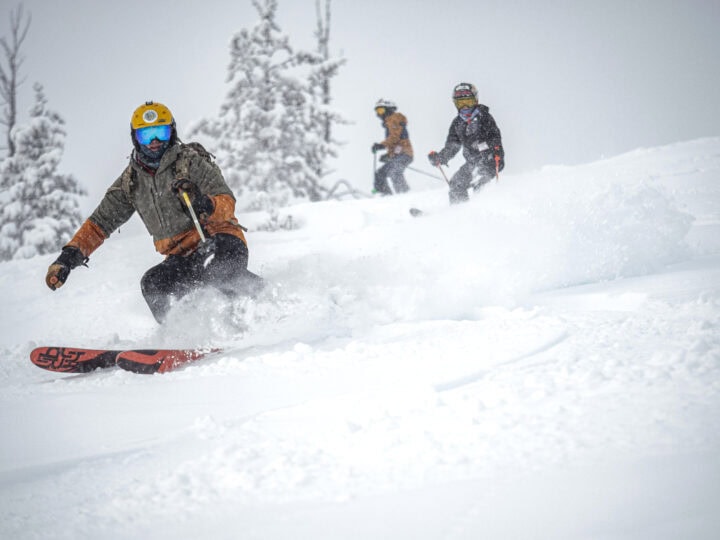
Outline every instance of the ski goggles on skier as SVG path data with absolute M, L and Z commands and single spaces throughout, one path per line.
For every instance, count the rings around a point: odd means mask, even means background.
M 168 141 L 170 139 L 172 132 L 172 125 L 159 125 L 157 126 L 152 126 L 140 128 L 135 131 L 135 139 L 142 145 L 147 145 L 155 139 L 157 139 L 162 142 Z
M 453 99 L 455 105 L 458 110 L 466 108 L 471 108 L 477 105 L 477 100 L 473 97 L 461 97 Z
M 386 108 L 384 107 L 376 107 L 375 110 L 377 116 L 383 116 L 386 112 Z

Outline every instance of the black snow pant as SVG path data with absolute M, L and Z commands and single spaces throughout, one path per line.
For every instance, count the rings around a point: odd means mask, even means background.
M 460 168 L 452 177 L 449 182 L 449 198 L 450 204 L 454 204 L 469 201 L 468 190 L 471 186 L 473 178 L 473 174 L 476 170 L 479 177 L 473 186 L 476 190 L 491 180 L 496 171 L 483 163 L 475 163 L 465 162 Z
M 203 246 L 189 256 L 170 255 L 161 263 L 149 269 L 143 276 L 141 282 L 142 293 L 155 319 L 160 323 L 164 322 L 172 300 L 181 298 L 195 289 L 205 285 L 213 286 L 229 296 L 252 296 L 262 288 L 263 279 L 248 271 L 248 248 L 238 237 L 220 233 L 208 239 L 210 250 Z
M 391 195 L 394 193 L 390 189 L 388 183 L 388 176 L 392 181 L 393 187 L 395 193 L 403 193 L 409 191 L 409 187 L 404 176 L 404 169 L 412 162 L 413 158 L 405 154 L 399 154 L 388 159 L 375 173 L 374 186 L 375 191 L 384 195 Z

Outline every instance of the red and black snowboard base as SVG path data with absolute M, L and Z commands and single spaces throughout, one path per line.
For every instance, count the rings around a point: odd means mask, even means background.
M 200 350 L 190 349 L 138 350 L 101 350 L 66 347 L 40 347 L 33 350 L 30 355 L 31 361 L 37 366 L 50 371 L 65 373 L 87 373 L 102 368 L 107 368 L 116 366 L 128 371 L 142 374 L 165 373 L 185 364 L 199 359 L 211 353 L 219 352 L 221 349 L 204 349 Z

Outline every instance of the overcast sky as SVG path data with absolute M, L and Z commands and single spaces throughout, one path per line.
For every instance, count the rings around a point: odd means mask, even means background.
M 409 120 L 409 130 L 416 152 L 415 167 L 428 169 L 424 155 L 442 146 L 454 111 L 449 94 L 456 83 L 466 81 L 477 85 L 481 102 L 489 106 L 503 134 L 508 173 L 533 170 L 549 164 L 580 164 L 638 148 L 720 134 L 720 0 L 549 0 L 444 0 L 333 0 L 330 43 L 335 54 L 344 56 L 348 62 L 334 82 L 334 105 L 354 123 L 339 133 L 346 143 L 333 177 L 350 179 L 355 185 L 369 191 L 372 167 L 371 144 L 384 136 L 372 108 L 379 97 L 395 100 Z M 50 106 L 66 118 L 68 135 L 63 171 L 73 173 L 91 192 L 90 210 L 124 166 L 130 150 L 129 121 L 133 109 L 149 98 L 167 104 L 176 116 L 181 138 L 189 122 L 216 115 L 227 89 L 225 81 L 229 41 L 234 33 L 258 21 L 250 0 L 24 0 L 25 10 L 32 15 L 31 29 L 23 49 L 26 59 L 21 70 L 26 78 L 19 105 L 24 112 L 32 105 L 32 82 L 43 83 Z M 296 46 L 312 47 L 316 0 L 279 0 L 278 22 Z M 17 2 L 2 0 L 0 35 L 9 35 L 8 15 Z M 462 163 L 461 157 L 454 158 L 453 169 Z

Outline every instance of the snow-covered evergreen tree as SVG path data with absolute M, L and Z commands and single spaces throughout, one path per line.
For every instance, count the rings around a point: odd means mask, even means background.
M 72 175 L 58 174 L 57 169 L 63 155 L 65 138 L 64 121 L 58 113 L 47 109 L 47 103 L 42 86 L 35 84 L 35 103 L 30 112 L 29 122 L 13 128 L 12 136 L 16 151 L 14 156 L 7 158 L 0 163 L 0 261 L 14 258 L 24 258 L 56 251 L 68 240 L 82 221 L 79 204 L 79 196 L 87 194 Z
M 230 88 L 218 118 L 201 122 L 190 134 L 209 139 L 208 145 L 215 155 L 228 183 L 235 193 L 240 207 L 254 209 L 285 205 L 295 200 L 320 200 L 327 190 L 321 183 L 325 158 L 333 152 L 320 134 L 317 113 L 323 111 L 318 104 L 322 94 L 318 87 L 324 61 L 319 54 L 294 50 L 276 22 L 277 0 L 252 0 L 261 20 L 251 29 L 243 29 L 232 38 L 230 48 L 231 59 L 227 78 Z

